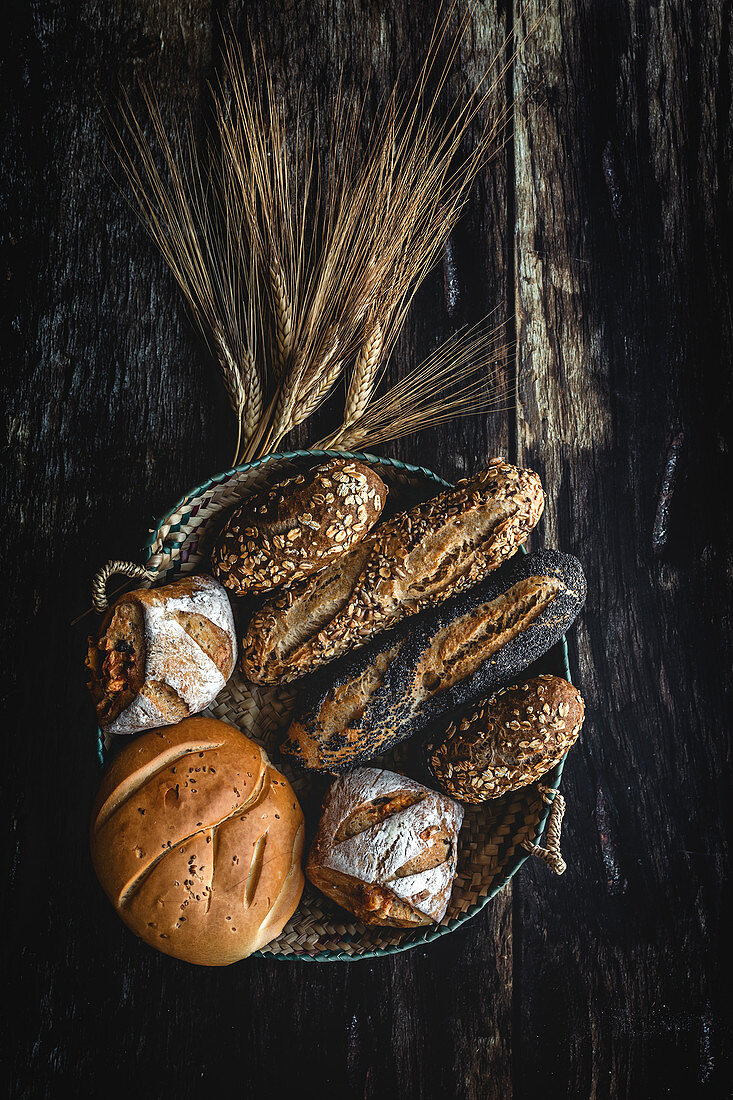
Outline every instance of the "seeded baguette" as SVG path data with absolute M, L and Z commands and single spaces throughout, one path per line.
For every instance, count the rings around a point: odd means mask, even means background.
M 318 829 L 307 858 L 306 876 L 326 895 L 366 923 L 405 928 L 428 925 L 441 920 L 445 914 L 457 868 L 458 835 L 465 811 L 457 802 L 399 774 L 375 768 L 361 768 L 333 782 L 326 794 Z
M 585 714 L 584 701 L 576 687 L 564 679 L 550 675 L 542 675 L 505 688 L 480 702 L 473 713 L 451 724 L 428 751 L 428 766 L 439 787 L 452 797 L 466 803 L 477 804 L 513 791 L 537 781 L 559 762 L 577 740 Z
M 212 553 L 212 572 L 229 591 L 238 596 L 264 591 L 304 579 L 353 548 L 368 532 L 380 516 L 389 490 L 372 468 L 351 459 L 333 459 L 306 473 L 300 474 L 251 497 L 229 517 Z
M 298 710 L 281 747 L 282 754 L 307 770 L 339 772 L 364 763 L 472 701 L 512 680 L 558 641 L 576 617 L 585 599 L 585 579 L 577 558 L 546 549 L 530 555 L 466 593 L 407 623 L 317 678 L 302 695 Z
M 285 683 L 301 677 L 338 658 L 400 622 L 465 590 L 502 564 L 524 542 L 539 519 L 545 503 L 539 476 L 494 458 L 485 470 L 389 521 L 350 552 L 314 576 L 268 599 L 252 618 L 242 643 L 242 670 L 249 679 L 261 683 Z

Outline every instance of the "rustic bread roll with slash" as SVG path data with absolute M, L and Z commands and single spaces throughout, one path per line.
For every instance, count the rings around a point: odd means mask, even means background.
M 446 912 L 457 867 L 458 834 L 463 820 L 463 808 L 452 800 L 394 772 L 363 767 L 335 780 L 326 794 L 318 829 L 308 855 L 305 872 L 310 881 L 330 898 L 367 924 L 407 928 L 439 922 Z
M 272 766 L 263 750 L 233 727 L 213 719 L 198 717 L 143 735 L 127 744 L 113 761 L 102 782 L 92 813 L 90 842 L 93 863 L 101 885 L 123 921 L 142 940 L 164 953 L 195 964 L 214 966 L 227 965 L 251 954 L 278 936 L 298 905 L 304 884 L 302 868 L 304 821 L 296 796 L 286 779 Z
M 208 707 L 228 680 L 236 663 L 236 632 L 227 593 L 211 576 L 192 576 L 156 589 L 143 589 L 124 594 L 107 613 L 96 637 L 90 638 L 86 663 L 91 675 L 89 685 L 101 729 L 107 734 L 128 734 L 177 722 Z
M 552 675 L 542 675 L 505 688 L 479 703 L 474 712 L 451 724 L 428 752 L 428 765 L 439 787 L 460 802 L 477 804 L 526 786 L 538 780 L 558 763 L 577 740 L 585 714 L 584 700 L 575 686 L 563 679 Z
M 400 622 L 465 590 L 503 563 L 525 541 L 543 511 L 544 495 L 538 476 L 494 458 L 486 469 L 389 521 L 349 553 L 314 576 L 268 599 L 252 617 L 242 644 L 241 669 L 250 680 L 263 683 L 285 683 L 312 672 Z
M 373 468 L 352 459 L 335 459 L 289 479 L 251 497 L 229 517 L 212 554 L 212 571 L 221 583 L 236 596 L 264 591 L 305 578 L 347 552 L 365 536 L 380 516 L 389 491 Z
M 585 579 L 577 558 L 547 549 L 525 556 L 500 574 L 385 636 L 319 677 L 300 696 L 297 711 L 281 747 L 282 754 L 308 770 L 339 772 L 367 761 L 511 679 L 555 644 L 575 619 L 585 599 Z

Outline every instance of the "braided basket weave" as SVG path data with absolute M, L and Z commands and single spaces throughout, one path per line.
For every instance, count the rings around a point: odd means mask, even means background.
M 563 761 L 543 777 L 543 785 L 534 784 L 478 807 L 467 807 L 459 839 L 458 873 L 446 916 L 439 926 L 414 931 L 366 926 L 336 906 L 307 883 L 300 905 L 281 935 L 256 954 L 271 958 L 334 961 L 373 957 L 413 948 L 452 931 L 479 912 L 512 877 L 530 853 L 540 856 L 556 874 L 566 869 L 558 848 L 564 801 L 558 791 Z M 94 579 L 93 602 L 99 612 L 107 606 L 106 583 L 117 572 L 135 578 L 144 586 L 167 583 L 188 572 L 207 570 L 212 541 L 229 511 L 254 492 L 329 457 L 350 457 L 374 465 L 390 490 L 389 504 L 399 511 L 434 495 L 449 484 L 427 469 L 376 456 L 333 451 L 299 451 L 267 456 L 250 464 L 224 472 L 187 494 L 158 524 L 146 545 L 147 557 L 144 566 L 118 561 L 108 563 Z M 265 746 L 274 763 L 288 776 L 304 807 L 312 828 L 323 784 L 281 761 L 277 750 L 297 693 L 297 684 L 282 688 L 250 684 L 237 670 L 212 705 L 204 713 L 231 723 Z M 570 679 L 564 639 L 532 671 L 553 673 Z M 410 771 L 403 744 L 378 762 L 405 771 Z M 549 815 L 547 848 L 538 845 Z

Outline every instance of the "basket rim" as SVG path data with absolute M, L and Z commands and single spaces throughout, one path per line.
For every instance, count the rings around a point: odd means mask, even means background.
M 287 460 L 296 458 L 315 457 L 351 458 L 371 464 L 385 465 L 397 469 L 420 474 L 444 487 L 449 488 L 452 483 L 439 476 L 427 467 L 415 465 L 384 456 L 375 455 L 369 452 L 354 452 L 331 449 L 299 449 L 293 451 L 273 452 L 251 462 L 232 467 L 212 476 L 200 485 L 188 491 L 161 517 L 155 521 L 148 538 L 143 544 L 142 550 L 148 553 L 148 558 L 161 528 L 177 513 L 183 510 L 192 499 L 208 491 L 234 475 L 256 469 L 277 460 Z
M 214 475 L 182 496 L 160 519 L 156 520 L 142 549 L 150 561 L 153 546 L 158 538 L 161 528 L 180 512 L 179 524 L 186 521 L 185 508 L 196 498 L 237 474 L 247 472 L 278 460 L 330 457 L 352 458 L 373 465 L 382 465 L 420 475 L 442 487 L 449 487 L 453 484 L 426 467 L 367 452 L 354 452 L 329 449 L 299 449 L 294 451 L 273 452 L 251 462 L 232 467 Z M 429 944 L 440 937 L 452 933 L 483 910 L 509 882 L 530 856 L 524 848 L 519 848 L 506 874 L 489 893 L 464 913 L 445 924 L 439 924 L 423 931 L 408 933 L 404 942 L 353 955 L 337 950 L 326 950 L 313 954 L 274 954 L 265 950 L 257 950 L 249 957 L 281 962 L 353 962 L 387 956 Z M 554 648 L 558 651 L 563 676 L 572 683 L 567 642 L 564 635 Z M 559 788 L 566 756 L 543 778 L 545 784 L 555 791 Z M 537 822 L 534 839 L 537 843 L 542 836 L 554 797 L 545 806 Z M 520 550 L 527 553 L 523 545 Z

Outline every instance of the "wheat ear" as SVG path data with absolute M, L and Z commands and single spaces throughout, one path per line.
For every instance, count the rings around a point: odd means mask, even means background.
M 369 402 L 375 386 L 382 347 L 382 332 L 381 327 L 377 321 L 371 333 L 362 346 L 352 374 L 347 392 L 343 426 L 348 427 L 362 416 Z
M 261 382 L 254 358 L 249 348 L 243 346 L 237 359 L 234 354 L 226 337 L 218 324 L 214 323 L 212 327 L 212 334 L 216 355 L 221 367 L 226 391 L 237 418 L 238 434 L 233 463 L 237 464 L 240 458 L 242 448 L 248 443 L 262 415 L 263 399 Z
M 327 448 L 340 445 L 347 436 L 351 427 L 361 419 L 369 403 L 377 381 L 377 376 L 383 344 L 381 325 L 376 321 L 370 333 L 363 343 L 353 369 L 346 394 L 344 417 L 341 426 L 324 440 L 322 445 Z
M 305 394 L 295 407 L 292 427 L 296 426 L 308 417 L 327 397 L 343 370 L 343 362 L 337 359 L 326 371 L 320 380 L 317 388 Z
M 270 274 L 275 324 L 275 341 L 276 347 L 275 366 L 276 378 L 283 378 L 292 351 L 294 330 L 292 305 L 287 291 L 283 269 L 278 260 L 274 259 L 270 265 Z

